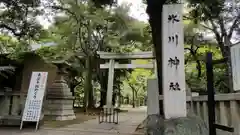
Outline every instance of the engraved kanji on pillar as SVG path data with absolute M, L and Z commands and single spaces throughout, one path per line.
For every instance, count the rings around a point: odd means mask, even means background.
M 164 114 L 166 119 L 180 117 L 185 117 L 187 113 L 186 106 L 186 99 L 185 82 L 184 59 L 184 39 L 183 28 L 182 13 L 183 5 L 181 4 L 171 4 L 169 5 L 165 5 L 163 6 L 162 21 L 163 19 L 162 26 L 162 35 L 163 53 L 162 51 L 163 57 L 162 56 L 163 66 L 163 91 L 164 101 L 163 99 L 164 107 Z

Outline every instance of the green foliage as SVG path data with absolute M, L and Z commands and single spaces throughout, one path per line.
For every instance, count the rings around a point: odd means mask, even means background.
M 9 64 L 8 63 L 10 58 L 10 60 L 12 59 L 19 60 L 18 57 L 20 54 L 20 52 L 24 50 L 24 44 L 20 43 L 19 41 L 12 37 L 7 35 L 1 34 L 0 35 L 0 56 L 1 54 L 0 61 L 0 65 L 5 66 L 14 66 Z M 13 75 L 15 71 L 15 68 L 11 67 L 7 68 L 1 68 L 0 71 L 0 76 L 6 78 L 8 78 L 9 75 Z M 11 54 L 8 54 L 9 53 Z
M 200 21 L 208 21 L 215 18 L 215 19 L 219 17 L 222 13 L 226 12 L 227 8 L 225 4 L 230 1 L 224 0 L 213 0 L 209 1 L 195 0 L 188 0 L 188 6 L 191 7 L 191 11 L 189 12 L 191 16 L 195 18 L 194 20 L 195 22 Z
M 189 86 L 192 90 L 192 91 L 201 92 L 206 92 L 206 74 L 205 59 L 205 55 L 207 51 L 209 51 L 213 52 L 214 59 L 219 59 L 223 58 L 221 51 L 217 45 L 213 42 L 210 40 L 205 40 L 203 37 L 203 33 L 201 33 L 201 26 L 200 28 L 198 24 L 195 24 L 191 21 L 185 21 L 185 31 L 184 35 L 185 41 L 185 63 L 186 81 Z M 226 76 L 226 65 L 216 65 L 218 66 L 214 66 L 214 84 L 217 92 L 225 92 L 229 91 L 227 86 L 228 82 L 227 83 L 228 80 Z
M 128 9 L 127 7 L 118 7 L 114 9 L 110 9 L 94 8 L 91 3 L 88 2 L 87 4 L 82 2 L 75 3 L 75 0 L 71 0 L 62 2 L 60 6 L 53 6 L 54 9 L 58 11 L 64 12 L 67 16 L 60 16 L 56 18 L 56 22 L 53 29 L 52 27 L 53 33 L 58 33 L 60 41 L 58 40 L 59 44 L 66 45 L 64 47 L 72 50 L 76 52 L 81 52 L 87 55 L 91 55 L 91 56 L 95 55 L 96 51 L 100 49 L 101 50 L 105 49 L 107 46 L 111 47 L 118 46 L 121 38 L 128 28 L 127 24 L 126 26 L 127 21 L 133 20 L 127 15 Z M 64 8 L 67 3 L 69 8 Z
M 151 70 L 145 69 L 135 69 L 131 72 L 129 72 L 124 81 L 123 86 L 122 86 L 124 90 L 123 93 L 124 96 L 129 95 L 134 99 L 136 100 L 145 98 L 146 94 L 147 80 L 148 78 L 152 77 L 153 73 Z M 146 64 L 150 62 L 147 60 L 135 60 L 131 62 L 133 63 L 131 64 Z M 133 93 L 134 91 L 134 95 Z
M 36 20 L 37 15 L 42 15 L 43 11 L 40 7 L 40 1 L 38 0 L 1 0 L 0 3 L 0 28 L 1 32 L 12 34 L 14 36 L 18 38 L 31 39 L 36 39 L 39 35 L 40 30 L 41 32 L 41 27 Z
M 42 42 L 56 42 L 59 46 L 52 48 L 43 48 L 37 51 L 38 54 L 49 60 L 63 59 L 67 61 L 71 65 L 72 69 L 71 74 L 68 80 L 74 90 L 78 96 L 82 89 L 78 89 L 80 84 L 84 88 L 85 104 L 88 104 L 87 98 L 90 98 L 89 103 L 92 98 L 91 95 L 93 95 L 92 81 L 100 81 L 101 76 L 99 66 L 100 62 L 96 55 L 96 51 L 112 51 L 121 50 L 121 45 L 129 45 L 129 43 L 137 40 L 142 41 L 142 32 L 138 34 L 142 28 L 146 24 L 141 24 L 141 26 L 135 27 L 134 23 L 137 24 L 136 20 L 128 16 L 128 11 L 129 9 L 127 5 L 123 5 L 119 7 L 109 8 L 95 8 L 91 2 L 86 2 L 80 1 L 71 0 L 67 1 L 60 1 L 60 4 L 51 6 L 55 12 L 62 14 L 56 17 L 54 25 L 50 28 L 48 33 L 43 33 Z M 125 72 L 115 72 L 115 88 L 119 90 L 119 85 L 121 82 L 119 78 L 125 74 Z M 84 82 L 78 83 L 74 83 L 75 81 L 79 82 L 73 77 L 80 77 L 84 78 Z M 129 38 L 130 35 L 136 39 Z M 74 70 L 78 72 L 73 72 Z
M 193 20 L 193 22 L 197 23 L 203 28 L 205 32 L 202 33 L 207 34 L 207 32 L 214 34 L 216 40 L 217 45 L 219 46 L 224 57 L 228 57 L 229 53 L 229 46 L 232 44 L 233 34 L 234 33 L 238 33 L 239 31 L 240 11 L 238 10 L 240 7 L 240 1 L 238 0 L 234 1 L 222 0 L 213 0 L 209 1 L 193 0 L 188 0 L 187 4 L 189 9 L 189 13 L 185 15 L 187 19 Z M 228 46 L 228 47 L 224 47 L 224 46 Z
M 201 34 L 197 36 L 206 37 L 202 35 L 213 34 L 215 40 L 208 41 L 204 43 L 204 44 L 200 46 L 198 44 L 190 49 L 195 50 L 196 53 L 190 53 L 193 54 L 197 54 L 192 57 L 197 63 L 198 68 L 201 67 L 199 63 L 199 54 L 202 55 L 198 48 L 206 48 L 214 53 L 214 59 L 227 58 L 227 62 L 222 65 L 215 66 L 215 85 L 218 91 L 225 92 L 232 92 L 232 78 L 231 74 L 226 73 L 231 73 L 230 56 L 230 47 L 233 43 L 232 44 L 233 38 L 236 43 L 239 39 L 235 38 L 234 33 L 238 34 L 239 30 L 240 12 L 239 13 L 240 0 L 233 1 L 223 0 L 213 0 L 209 1 L 193 0 L 188 0 L 187 3 L 188 8 L 188 12 L 185 17 L 190 20 L 198 26 L 196 30 Z M 205 68 L 200 68 L 199 71 L 203 70 Z M 192 40 L 187 40 L 194 44 Z M 204 74 L 204 71 L 201 72 Z M 194 36 L 189 36 L 192 37 Z

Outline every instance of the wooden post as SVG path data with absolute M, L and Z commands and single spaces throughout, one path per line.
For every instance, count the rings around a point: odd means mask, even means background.
M 206 71 L 207 75 L 207 83 L 208 99 L 208 114 L 209 130 L 209 135 L 216 135 L 216 129 L 214 125 L 215 123 L 215 102 L 214 95 L 215 93 L 213 83 L 214 82 L 213 79 L 213 68 L 212 57 L 212 53 L 208 52 L 206 56 L 206 67 L 207 73 Z
M 208 123 L 208 107 L 207 102 L 204 101 L 203 104 L 203 118 L 206 123 Z

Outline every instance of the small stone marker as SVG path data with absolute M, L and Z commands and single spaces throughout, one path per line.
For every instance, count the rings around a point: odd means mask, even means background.
M 147 82 L 147 115 L 159 114 L 159 99 L 158 84 L 157 79 L 148 79 Z

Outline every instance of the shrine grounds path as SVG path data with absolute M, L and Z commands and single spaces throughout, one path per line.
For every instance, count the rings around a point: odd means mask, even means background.
M 146 117 L 146 107 L 140 107 L 135 109 L 131 108 L 125 108 L 129 110 L 128 111 L 127 113 L 120 113 L 119 116 L 119 124 L 108 124 L 104 123 L 100 124 L 98 123 L 98 119 L 89 120 L 79 124 L 70 125 L 66 127 L 60 128 L 42 128 L 37 131 L 33 129 L 24 129 L 21 131 L 19 131 L 19 128 L 13 128 L 9 129 L 0 127 L 0 135 L 136 135 L 135 131 L 138 126 Z

